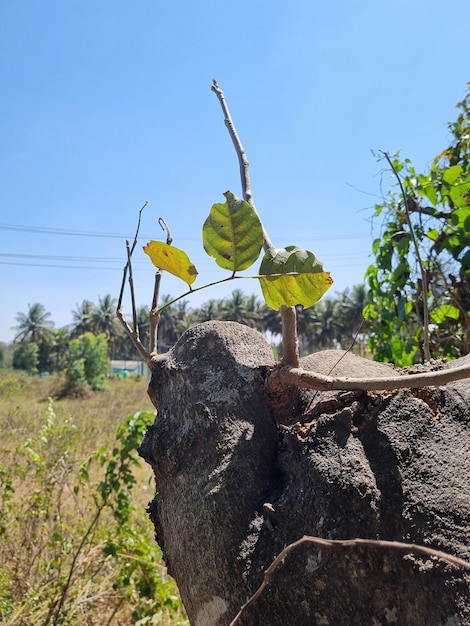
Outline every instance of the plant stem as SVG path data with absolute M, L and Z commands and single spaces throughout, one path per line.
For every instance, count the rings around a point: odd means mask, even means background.
M 254 202 L 251 187 L 249 168 L 249 162 L 244 149 L 237 132 L 225 99 L 224 93 L 220 88 L 215 78 L 211 89 L 217 96 L 222 108 L 224 115 L 224 122 L 227 128 L 235 149 L 239 162 L 242 191 L 244 200 L 250 204 L 257 215 L 258 215 Z M 275 249 L 263 225 L 262 226 L 263 230 L 264 250 Z
M 257 215 L 258 215 L 253 199 L 249 169 L 249 162 L 235 127 L 223 92 L 214 78 L 211 90 L 216 94 L 222 108 L 224 116 L 224 121 L 231 138 L 239 161 L 241 182 L 243 195 L 244 200 L 250 204 Z M 280 310 L 282 325 L 283 362 L 294 367 L 298 366 L 299 360 L 298 342 L 296 318 L 296 312 L 295 307 L 281 306 Z M 274 250 L 274 246 L 261 220 L 263 232 L 263 247 L 266 252 Z
M 428 297 L 428 283 L 426 271 L 421 256 L 417 239 L 411 219 L 409 208 L 409 200 L 406 191 L 399 175 L 388 153 L 381 151 L 390 166 L 398 182 L 402 194 L 404 205 L 406 219 L 412 240 L 421 275 L 422 285 L 423 315 L 423 351 L 425 361 L 430 361 L 431 358 L 429 336 L 429 320 Z

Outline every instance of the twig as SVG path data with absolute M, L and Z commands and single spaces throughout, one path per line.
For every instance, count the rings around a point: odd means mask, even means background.
M 126 248 L 128 261 L 127 263 L 129 274 L 129 283 L 131 298 L 132 314 L 133 324 L 132 328 L 135 333 L 138 331 L 137 312 L 135 298 L 134 284 L 133 279 L 131 259 L 131 254 L 132 254 L 128 240 L 126 240 Z
M 269 385 L 292 385 L 298 387 L 322 391 L 345 390 L 361 390 L 365 391 L 390 390 L 409 388 L 417 388 L 425 386 L 441 386 L 470 377 L 470 364 L 458 367 L 433 372 L 377 378 L 365 378 L 333 377 L 313 372 L 300 368 L 278 367 L 273 370 L 269 376 Z
M 233 143 L 239 162 L 242 191 L 244 200 L 249 203 L 257 215 L 257 211 L 255 206 L 251 189 L 251 185 L 249 169 L 249 162 L 247 158 L 246 153 L 241 142 L 230 114 L 225 98 L 224 93 L 220 88 L 216 80 L 213 79 L 212 91 L 216 94 L 222 108 L 224 115 L 224 122 L 227 128 Z M 275 249 L 268 235 L 263 226 L 263 230 L 264 248 L 266 252 L 269 249 Z
M 150 341 L 149 349 L 151 354 L 157 354 L 158 344 L 157 338 L 158 330 L 158 326 L 160 318 L 160 312 L 158 309 L 158 304 L 160 285 L 162 272 L 159 268 L 155 275 L 154 291 L 151 308 L 149 314 L 149 343 Z
M 159 216 L 158 221 L 158 222 L 161 228 L 165 231 L 167 236 L 166 241 L 167 245 L 171 245 L 173 240 L 169 227 L 167 223 L 164 218 L 160 217 Z
M 224 121 L 231 138 L 239 161 L 241 182 L 243 195 L 244 200 L 248 202 L 252 207 L 256 214 L 258 214 L 255 206 L 251 189 L 251 185 L 249 169 L 249 163 L 244 149 L 237 132 L 225 99 L 224 93 L 219 86 L 214 78 L 211 89 L 216 95 L 221 105 L 224 116 Z M 283 350 L 283 362 L 292 366 L 297 366 L 299 361 L 298 344 L 295 307 L 281 306 L 280 311 L 283 330 L 282 336 Z M 274 250 L 274 246 L 268 234 L 262 224 L 263 236 L 263 247 L 265 251 L 270 251 Z
M 409 208 L 409 200 L 406 191 L 399 175 L 388 153 L 381 151 L 390 166 L 394 175 L 398 182 L 402 194 L 404 205 L 406 219 L 410 232 L 416 256 L 420 269 L 422 284 L 423 310 L 423 347 L 424 357 L 426 361 L 430 361 L 431 357 L 429 338 L 429 323 L 428 298 L 428 282 L 425 268 L 421 257 L 418 243 L 411 219 Z
M 129 258 L 123 270 L 123 277 L 119 296 L 117 306 L 117 310 L 121 309 L 122 302 L 125 286 L 127 275 Z M 146 201 L 139 211 L 138 217 L 138 221 L 135 234 L 133 244 L 130 253 L 132 257 L 138 239 L 138 235 L 140 228 L 141 220 L 141 216 L 144 208 L 148 205 L 148 201 Z
M 350 345 L 349 346 L 332 366 L 327 373 L 327 376 L 330 376 L 333 371 L 338 365 L 352 349 L 354 346 L 361 330 L 365 321 L 364 317 L 362 317 L 361 322 L 354 336 Z M 318 394 L 318 389 L 317 392 L 313 395 L 308 404 L 305 410 L 305 413 L 309 413 L 312 408 Z
M 158 348 L 158 326 L 160 319 L 160 312 L 158 309 L 158 304 L 160 287 L 162 272 L 161 268 L 158 268 L 155 277 L 154 289 L 151 308 L 149 314 L 149 349 L 151 354 L 157 354 Z M 162 229 L 166 232 L 166 244 L 171 246 L 173 239 L 168 225 L 163 217 L 158 217 L 158 223 Z
M 317 537 L 307 536 L 303 537 L 287 546 L 281 552 L 273 561 L 266 570 L 263 581 L 256 591 L 242 607 L 229 626 L 235 626 L 239 621 L 245 611 L 252 605 L 253 605 L 268 585 L 275 571 L 284 561 L 290 553 L 305 543 L 309 543 L 326 548 L 352 548 L 361 546 L 375 548 L 390 549 L 415 553 L 422 554 L 428 557 L 435 557 L 449 562 L 456 566 L 470 571 L 470 562 L 441 551 L 419 545 L 405 543 L 393 541 L 365 539 L 337 540 L 330 540 Z
M 140 228 L 142 211 L 148 204 L 147 200 L 139 211 L 138 221 L 132 247 L 130 247 L 128 239 L 126 241 L 127 261 L 123 271 L 123 277 L 116 312 L 117 317 L 122 324 L 126 332 L 140 355 L 150 368 L 151 356 L 143 346 L 140 340 L 138 330 L 136 306 L 131 262 L 132 256 L 138 240 L 138 235 Z M 122 309 L 122 302 L 127 274 L 129 271 L 129 280 L 132 304 L 133 328 L 131 328 L 125 319 Z
M 142 344 L 139 335 L 138 331 L 133 331 L 125 319 L 123 312 L 121 310 L 117 310 L 117 317 L 122 324 L 125 330 L 132 342 L 134 346 L 142 358 L 149 368 L 151 368 L 152 359 L 150 354 L 145 348 Z

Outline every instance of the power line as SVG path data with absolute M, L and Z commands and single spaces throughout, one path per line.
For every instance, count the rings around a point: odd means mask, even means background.
M 0 223 L 0 230 L 42 234 L 87 237 L 127 239 L 133 239 L 134 235 L 93 231 L 87 231 L 68 229 L 49 228 L 45 227 L 10 224 Z M 341 240 L 364 239 L 370 239 L 370 235 L 366 235 L 358 233 L 345 235 L 328 235 L 318 234 L 314 236 L 306 236 L 303 232 L 301 235 L 285 234 L 281 236 L 274 236 L 275 239 L 300 239 L 304 241 L 328 241 Z M 199 240 L 199 237 L 194 236 L 183 236 L 178 239 L 182 241 L 194 241 Z M 145 236 L 141 235 L 140 239 L 152 239 L 152 236 Z

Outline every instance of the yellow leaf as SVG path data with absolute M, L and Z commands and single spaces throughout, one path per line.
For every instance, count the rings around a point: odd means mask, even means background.
M 195 281 L 198 273 L 195 266 L 190 260 L 187 254 L 183 251 L 175 247 L 162 242 L 153 240 L 149 242 L 143 248 L 144 252 L 148 255 L 155 266 L 170 273 L 186 282 L 190 286 Z
M 273 310 L 278 310 L 282 305 L 293 306 L 300 304 L 307 308 L 311 307 L 323 296 L 333 283 L 330 272 L 317 272 L 313 273 L 293 273 L 289 274 L 258 276 L 265 301 Z

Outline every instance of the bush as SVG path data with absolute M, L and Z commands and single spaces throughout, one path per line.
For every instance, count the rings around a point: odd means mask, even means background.
M 86 333 L 80 337 L 71 341 L 66 359 L 66 382 L 64 390 L 64 394 L 77 394 L 82 389 L 88 386 L 95 390 L 104 389 L 105 380 L 110 371 L 110 361 L 108 355 L 108 348 L 106 339 L 104 335 L 100 335 L 96 336 L 91 333 Z

